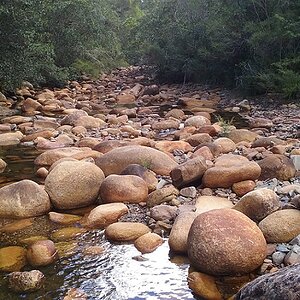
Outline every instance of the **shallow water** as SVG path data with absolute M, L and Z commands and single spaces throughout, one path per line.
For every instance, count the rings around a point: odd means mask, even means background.
M 22 299 L 32 300 L 37 299 L 62 299 L 70 288 L 78 288 L 84 291 L 89 299 L 105 299 L 109 300 L 124 299 L 140 300 L 169 299 L 175 300 L 180 299 L 184 300 L 195 299 L 187 285 L 188 263 L 186 259 L 180 258 L 177 263 L 171 261 L 169 255 L 169 249 L 167 241 L 153 253 L 144 255 L 145 261 L 138 261 L 132 258 L 141 254 L 131 244 L 120 245 L 107 242 L 103 235 L 103 231 L 95 230 L 84 234 L 75 241 L 79 244 L 71 256 L 61 258 L 55 264 L 40 269 L 46 276 L 44 288 L 37 292 L 29 294 L 16 294 L 8 289 L 4 273 L 0 275 L 0 298 L 9 300 Z M 8 164 L 4 172 L 0 174 L 0 187 L 26 178 L 39 182 L 39 180 L 35 175 L 34 159 L 41 152 L 29 147 L 20 146 L 1 148 L 1 155 Z M 49 221 L 47 216 L 36 218 L 31 226 L 10 234 L 0 233 L 0 247 L 12 245 L 21 245 L 19 239 L 36 235 L 43 235 L 49 238 L 52 231 L 62 226 Z M 86 246 L 103 245 L 106 251 L 102 255 L 90 256 L 84 256 L 82 251 Z M 24 270 L 30 270 L 30 266 L 26 266 Z
M 54 264 L 48 267 L 39 269 L 46 275 L 46 280 L 44 288 L 37 292 L 29 294 L 14 294 L 6 288 L 5 279 L 1 278 L 0 283 L 0 299 L 62 299 L 63 297 L 70 288 L 77 288 L 85 292 L 89 300 L 104 299 L 109 300 L 124 299 L 138 300 L 147 299 L 174 300 L 179 299 L 184 300 L 195 299 L 192 294 L 187 285 L 188 263 L 184 258 L 175 258 L 173 263 L 169 258 L 169 249 L 167 241 L 153 253 L 144 255 L 145 261 L 138 261 L 132 258 L 141 254 L 132 245 L 128 244 L 119 245 L 115 244 L 111 244 L 104 239 L 103 235 L 103 231 L 93 231 L 82 235 L 78 240 L 78 246 L 75 253 L 69 257 L 62 258 Z M 82 251 L 87 245 L 102 245 L 106 251 L 102 254 L 94 256 L 83 256 Z

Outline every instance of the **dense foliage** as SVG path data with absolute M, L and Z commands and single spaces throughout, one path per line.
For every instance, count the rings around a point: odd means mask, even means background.
M 0 80 L 0 89 L 12 89 L 25 79 L 37 84 L 56 85 L 82 71 L 97 77 L 100 72 L 129 63 L 145 63 L 157 66 L 160 78 L 164 80 L 185 82 L 191 80 L 201 82 L 227 85 L 241 88 L 249 93 L 262 93 L 270 91 L 281 92 L 288 97 L 295 97 L 300 91 L 300 0 L 241 0 L 235 1 L 219 0 L 62 0 L 3 0 L 0 4 L 0 53 L 1 57 Z

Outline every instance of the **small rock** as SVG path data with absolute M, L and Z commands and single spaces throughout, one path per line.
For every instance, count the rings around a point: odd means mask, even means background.
M 42 287 L 45 277 L 43 273 L 38 270 L 31 270 L 33 271 L 25 272 L 14 272 L 9 274 L 8 276 L 9 288 L 18 293 L 30 293 L 38 290 Z

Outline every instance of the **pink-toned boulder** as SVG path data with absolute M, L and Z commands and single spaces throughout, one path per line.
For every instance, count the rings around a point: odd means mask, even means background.
M 222 187 L 227 188 L 231 187 L 234 183 L 246 180 L 255 180 L 259 178 L 261 171 L 260 166 L 254 162 L 250 162 L 246 157 L 230 154 L 226 154 L 219 157 L 215 162 L 215 166 L 207 170 L 204 174 L 202 181 L 204 186 L 212 188 Z
M 148 194 L 148 187 L 146 182 L 141 178 L 137 176 L 133 175 L 109 175 L 102 183 L 100 189 L 100 195 L 101 199 L 104 203 L 123 202 L 132 203 L 136 203 L 145 202 L 147 198 Z
M 258 268 L 263 262 L 266 256 L 266 242 L 262 233 L 255 223 L 242 213 L 232 209 L 216 209 L 200 214 L 194 221 L 191 227 L 188 237 L 188 254 L 192 265 L 201 272 L 213 275 L 225 275 L 246 274 Z
M 166 154 L 158 150 L 149 147 L 141 146 L 127 146 L 115 149 L 105 154 L 101 157 L 96 160 L 96 164 L 101 168 L 106 176 L 113 174 L 120 174 L 128 165 L 133 164 L 139 164 L 145 166 L 157 174 L 164 175 L 169 175 L 170 171 L 178 165 L 177 163 Z

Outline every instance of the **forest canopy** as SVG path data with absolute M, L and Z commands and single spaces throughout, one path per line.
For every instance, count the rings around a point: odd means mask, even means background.
M 5 0 L 0 2 L 0 53 L 1 57 L 0 90 L 13 90 L 25 79 L 37 85 L 58 86 L 83 73 L 96 77 L 102 72 L 130 64 L 148 64 L 156 67 L 159 80 L 181 82 L 193 81 L 209 84 L 217 84 L 240 88 L 248 93 L 279 92 L 290 98 L 300 94 L 300 0 L 241 0 L 237 1 L 219 0 L 42 0 Z

